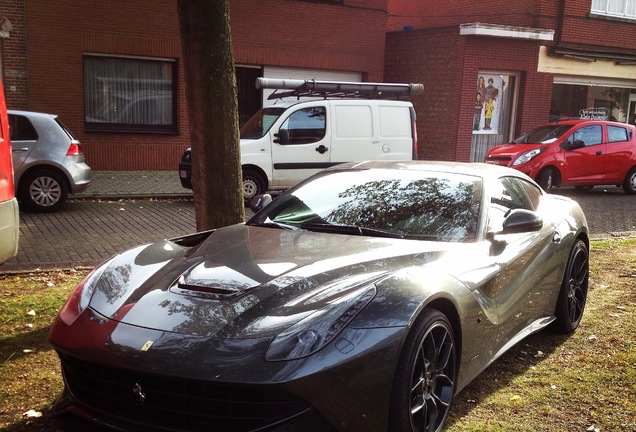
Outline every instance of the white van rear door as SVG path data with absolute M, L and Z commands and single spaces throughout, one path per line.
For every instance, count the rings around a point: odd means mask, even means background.
M 287 115 L 279 129 L 271 131 L 273 137 L 272 148 L 272 188 L 288 188 L 322 169 L 330 166 L 330 156 L 331 148 L 328 130 L 329 123 L 327 117 L 327 109 L 324 103 L 301 104 L 298 108 L 288 110 Z

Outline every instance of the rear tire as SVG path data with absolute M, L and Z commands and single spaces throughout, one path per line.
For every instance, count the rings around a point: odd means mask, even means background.
M 266 192 L 266 182 L 262 175 L 252 169 L 244 169 L 243 172 L 243 189 L 244 201 L 249 202 L 255 196 L 262 194 Z
M 456 349 L 452 327 L 447 317 L 442 313 L 433 309 L 424 309 L 415 322 L 406 339 L 396 370 L 391 398 L 389 424 L 391 430 L 402 431 L 442 431 L 455 391 L 457 374 Z
M 56 210 L 66 201 L 68 194 L 68 187 L 66 183 L 66 179 L 59 173 L 49 169 L 40 169 L 27 173 L 20 181 L 18 189 L 18 198 L 23 206 L 29 210 L 37 212 L 51 212 Z
M 580 324 L 583 314 L 587 298 L 589 279 L 589 256 L 587 247 L 583 241 L 579 239 L 575 243 L 571 251 L 565 271 L 555 311 L 556 318 L 555 325 L 558 332 L 566 334 L 572 333 Z
M 622 186 L 626 194 L 630 194 L 631 195 L 636 194 L 636 167 L 633 167 L 629 172 L 626 177 Z
M 539 185 L 548 193 L 551 189 L 556 186 L 556 180 L 557 176 L 555 168 L 548 167 L 541 170 L 537 176 L 536 180 Z

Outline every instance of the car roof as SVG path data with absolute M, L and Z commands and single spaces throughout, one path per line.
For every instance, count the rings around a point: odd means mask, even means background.
M 518 170 L 493 164 L 466 162 L 438 161 L 412 160 L 402 161 L 376 161 L 351 162 L 337 165 L 328 169 L 330 170 L 356 170 L 379 169 L 402 170 L 410 170 L 471 175 L 486 178 L 497 178 L 503 176 L 512 176 L 521 178 L 532 181 L 530 178 Z
M 627 126 L 630 127 L 634 127 L 626 123 L 619 122 L 606 120 L 581 119 L 563 118 L 565 119 L 558 119 L 542 125 L 538 127 L 541 127 L 559 125 L 576 125 L 588 123 L 591 124 L 601 124 L 614 125 L 623 127 Z
M 30 111 L 18 110 L 7 110 L 8 114 L 19 115 L 25 116 L 28 117 L 40 117 L 45 118 L 43 117 L 51 118 L 55 118 L 58 116 L 55 114 L 46 113 Z

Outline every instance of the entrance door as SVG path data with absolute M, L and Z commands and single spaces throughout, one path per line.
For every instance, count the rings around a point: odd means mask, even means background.
M 627 115 L 628 123 L 632 125 L 636 125 L 636 93 L 631 93 L 630 96 L 629 102 L 628 111 Z
M 483 71 L 479 71 L 476 80 L 475 98 L 474 102 L 473 131 L 471 149 L 471 162 L 483 162 L 489 149 L 495 146 L 511 142 L 513 138 L 514 123 L 516 108 L 516 100 L 518 76 L 511 73 L 506 73 Z

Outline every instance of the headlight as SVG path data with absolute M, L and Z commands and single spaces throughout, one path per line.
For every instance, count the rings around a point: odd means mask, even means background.
M 512 165 L 513 166 L 524 164 L 530 161 L 541 153 L 546 149 L 544 148 L 538 148 L 540 149 L 535 149 L 528 151 L 524 153 L 515 160 Z
M 281 333 L 273 340 L 266 354 L 265 359 L 271 361 L 293 360 L 308 356 L 319 350 L 334 339 L 376 295 L 376 289 L 374 285 L 365 284 L 361 287 L 357 287 L 348 292 L 338 296 L 323 307 Z M 334 287 L 334 293 L 339 290 L 341 294 L 342 287 Z
M 114 256 L 113 258 L 92 270 L 89 274 L 84 277 L 73 292 L 62 308 L 59 314 L 59 318 L 68 326 L 72 325 L 82 312 L 86 309 L 95 290 L 97 283 L 104 271 L 114 259 Z

